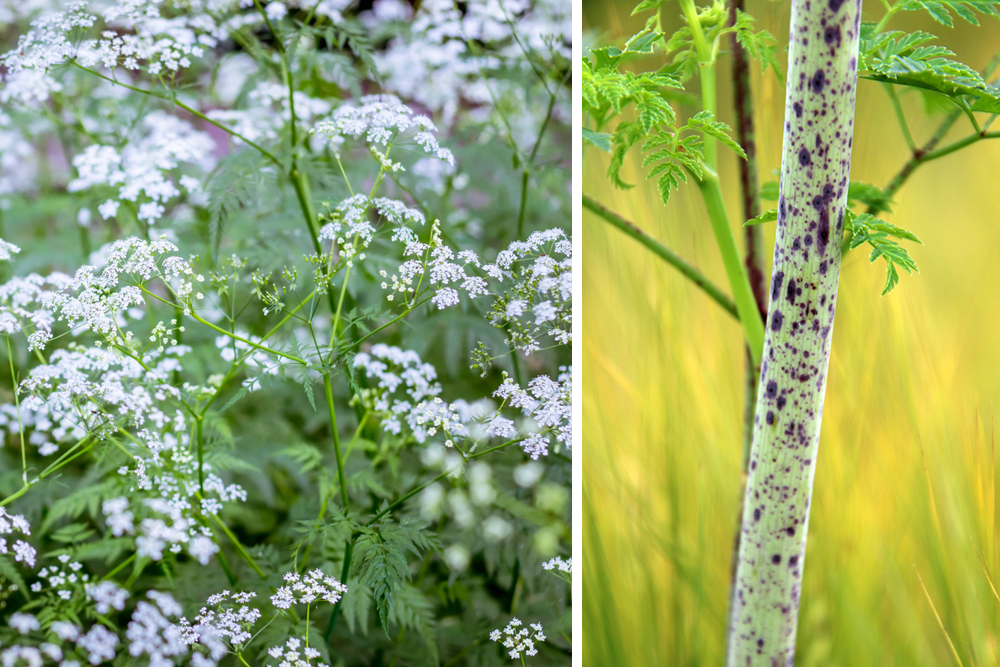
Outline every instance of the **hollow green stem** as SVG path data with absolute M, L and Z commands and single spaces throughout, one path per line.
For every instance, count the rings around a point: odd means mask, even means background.
M 760 365 L 763 351 L 764 330 L 755 299 L 726 211 L 721 190 L 717 176 L 706 169 L 704 176 L 696 182 L 702 194 L 734 297 L 736 308 L 744 330 L 747 344 L 755 365 Z
M 692 38 L 699 61 L 699 76 L 701 88 L 702 109 L 715 113 L 716 107 L 715 74 L 712 49 L 708 43 L 701 27 L 697 9 L 693 0 L 678 0 L 684 16 L 691 31 Z M 717 150 L 715 138 L 704 134 L 704 160 L 714 170 L 716 166 Z

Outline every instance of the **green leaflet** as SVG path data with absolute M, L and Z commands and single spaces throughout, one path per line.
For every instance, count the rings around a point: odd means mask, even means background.
M 887 273 L 882 295 L 886 295 L 894 289 L 899 280 L 897 266 L 901 267 L 908 273 L 920 272 L 910 254 L 895 239 L 904 240 L 922 244 L 923 242 L 913 233 L 866 213 L 857 215 L 847 208 L 844 223 L 844 251 L 852 250 L 866 243 L 871 247 L 869 261 L 873 263 L 881 257 L 885 260 Z
M 745 158 L 744 151 L 731 136 L 731 128 L 706 110 L 699 110 L 682 125 L 678 125 L 678 114 L 673 103 L 700 107 L 700 99 L 683 91 L 684 82 L 695 73 L 697 59 L 690 28 L 685 25 L 669 36 L 656 30 L 657 23 L 653 16 L 643 29 L 626 42 L 623 49 L 613 46 L 593 49 L 583 63 L 582 97 L 584 110 L 593 123 L 583 131 L 585 142 L 611 153 L 607 176 L 616 187 L 624 189 L 633 187 L 620 176 L 626 157 L 634 146 L 641 145 L 644 167 L 650 167 L 646 178 L 656 178 L 658 190 L 663 201 L 691 175 L 701 179 L 705 137 L 711 137 Z M 776 39 L 766 31 L 754 31 L 752 16 L 739 12 L 735 26 L 729 26 L 725 3 L 717 2 L 699 9 L 698 18 L 707 40 L 717 41 L 722 36 L 732 32 L 751 55 L 778 73 Z M 655 52 L 672 60 L 655 71 L 642 72 L 622 71 L 621 66 L 629 60 Z M 660 0 L 649 0 L 638 5 L 633 13 L 658 8 Z M 618 115 L 624 116 L 609 133 L 602 130 Z
M 962 105 L 966 105 L 973 110 L 1000 114 L 1000 88 L 988 84 L 979 72 L 964 64 L 950 59 L 954 53 L 948 48 L 930 43 L 937 36 L 921 31 L 906 33 L 898 30 L 874 34 L 875 24 L 865 22 L 862 26 L 859 60 L 859 77 L 877 81 L 919 88 L 945 95 Z M 989 6 L 1000 6 L 1000 1 Z
M 927 11 L 934 20 L 948 27 L 954 27 L 951 11 L 964 20 L 974 25 L 979 25 L 979 20 L 974 12 L 978 12 L 995 17 L 1000 17 L 1000 0 L 906 0 L 897 6 L 901 9 L 911 11 Z

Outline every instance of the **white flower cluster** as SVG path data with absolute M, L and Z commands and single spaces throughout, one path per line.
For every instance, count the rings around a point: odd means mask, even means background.
M 104 219 L 116 216 L 122 200 L 137 202 L 142 198 L 137 213 L 138 218 L 152 224 L 163 216 L 166 203 L 180 195 L 181 191 L 167 175 L 184 164 L 192 165 L 202 173 L 210 171 L 214 162 L 212 155 L 215 144 L 208 135 L 195 129 L 188 122 L 161 111 L 155 111 L 144 116 L 140 135 L 128 143 L 120 152 L 111 146 L 95 144 L 74 157 L 72 163 L 79 175 L 67 185 L 67 191 L 76 192 L 100 186 L 116 186 L 119 199 L 109 199 L 97 208 Z M 182 176 L 179 180 L 180 186 L 190 191 L 198 190 L 201 181 L 190 176 Z
M 368 247 L 376 232 L 375 228 L 367 218 L 369 210 L 373 209 L 394 226 L 392 241 L 403 240 L 408 243 L 417 241 L 417 236 L 409 227 L 404 226 L 408 222 L 425 225 L 425 216 L 416 209 L 410 208 L 400 201 L 382 197 L 371 200 L 364 194 L 357 194 L 339 203 L 331 214 L 320 216 L 321 221 L 328 219 L 332 220 L 321 228 L 318 237 L 320 241 L 331 240 L 338 247 L 340 256 L 347 260 L 347 265 L 352 267 L 354 258 L 360 250 Z M 360 254 L 357 259 L 364 259 L 364 254 Z
M 494 396 L 504 401 L 504 405 L 519 409 L 539 426 L 541 431 L 530 435 L 520 443 L 525 452 L 535 460 L 549 453 L 550 435 L 554 436 L 556 441 L 570 450 L 572 443 L 572 367 L 561 367 L 561 372 L 556 381 L 547 376 L 538 376 L 529 382 L 527 390 L 521 388 L 511 377 L 506 377 L 500 387 L 494 392 Z
M 2 239 L 0 239 L 0 261 L 10 261 L 13 255 L 20 253 L 21 249 L 17 246 Z
M 203 628 L 210 628 L 214 635 L 227 642 L 233 649 L 238 651 L 252 639 L 251 629 L 261 617 L 260 609 L 249 606 L 250 601 L 257 596 L 254 592 L 240 592 L 232 593 L 225 590 L 209 597 L 207 603 L 212 609 L 203 607 L 195 619 L 196 623 L 192 631 L 200 634 Z M 186 619 L 182 619 L 182 623 L 186 623 Z
M 14 560 L 30 567 L 34 567 L 37 553 L 35 549 L 24 540 L 18 539 L 9 545 L 4 535 L 14 534 L 15 530 L 26 536 L 30 536 L 30 523 L 21 515 L 9 514 L 4 507 L 0 505 L 0 555 L 7 555 L 12 553 Z
M 387 88 L 441 115 L 450 126 L 461 111 L 475 122 L 494 125 L 494 100 L 511 109 L 506 114 L 518 121 L 511 126 L 519 146 L 530 146 L 544 118 L 545 105 L 525 99 L 523 82 L 508 76 L 484 76 L 484 72 L 529 71 L 529 63 L 521 49 L 522 45 L 542 57 L 568 61 L 571 57 L 571 5 L 559 0 L 482 0 L 460 8 L 451 0 L 425 0 L 405 30 L 394 30 L 388 47 L 374 55 L 377 66 L 387 79 Z M 560 118 L 569 121 L 569 108 L 567 103 L 555 109 Z M 468 44 L 477 44 L 486 55 L 476 55 Z M 518 41 L 514 39 L 511 24 L 516 26 Z
M 503 630 L 495 630 L 490 633 L 490 640 L 496 642 L 502 642 L 503 646 L 507 648 L 511 659 L 522 659 L 522 653 L 526 656 L 535 656 L 538 652 L 535 646 L 535 642 L 541 642 L 546 640 L 542 626 L 536 623 L 530 624 L 531 630 L 522 626 L 522 622 L 514 617 Z
M 0 428 L 5 428 L 12 435 L 17 435 L 23 430 L 27 435 L 26 442 L 36 447 L 40 456 L 50 456 L 59 450 L 59 443 L 67 441 L 78 441 L 86 435 L 86 430 L 75 413 L 66 413 L 52 409 L 48 403 L 43 403 L 30 410 L 21 405 L 20 413 L 14 403 L 0 404 Z M 0 320 L 5 316 L 0 313 Z
M 33 146 L 26 138 L 23 130 L 17 126 L 7 113 L 0 111 L 0 196 L 29 191 L 37 187 L 37 161 Z M 6 105 L 17 90 L 12 90 L 12 78 L 18 75 L 8 75 L 5 85 L 0 85 L 0 104 Z
M 541 348 L 540 335 L 547 334 L 558 344 L 570 344 L 572 340 L 572 245 L 563 230 L 555 228 L 546 231 L 532 233 L 526 242 L 516 241 L 498 255 L 495 266 L 511 274 L 514 283 L 504 296 L 497 300 L 489 316 L 491 323 L 498 327 L 507 327 L 511 334 L 510 345 L 528 355 Z
M 285 574 L 283 578 L 289 585 L 279 587 L 275 595 L 271 595 L 271 601 L 274 606 L 285 611 L 295 604 L 309 604 L 321 600 L 334 604 L 347 592 L 347 587 L 335 578 L 327 576 L 319 568 L 302 575 L 293 571 Z
M 424 243 L 405 235 L 396 237 L 405 242 L 404 257 L 424 258 L 406 260 L 398 267 L 398 272 L 390 277 L 385 270 L 379 272 L 384 281 L 381 287 L 390 291 L 385 299 L 392 302 L 398 294 L 407 304 L 415 297 L 418 286 L 424 284 L 438 287 L 430 302 L 440 310 L 460 304 L 459 288 L 471 298 L 488 294 L 488 284 L 485 279 L 468 273 L 469 267 L 477 267 L 495 279 L 502 279 L 502 271 L 495 265 L 481 263 L 476 253 L 470 250 L 455 251 L 444 244 L 438 220 L 432 224 L 430 243 Z
M 354 357 L 353 366 L 355 370 L 361 370 L 367 378 L 378 381 L 373 409 L 379 412 L 392 412 L 397 415 L 409 411 L 413 405 L 408 402 L 394 399 L 394 395 L 401 387 L 414 402 L 418 403 L 427 398 L 439 395 L 443 389 L 437 381 L 437 372 L 433 365 L 422 362 L 418 354 L 414 351 L 380 343 L 373 346 L 369 352 L 361 352 Z M 384 430 L 398 434 L 402 428 L 398 418 L 388 418 L 383 423 Z
M 68 286 L 73 280 L 68 276 L 57 272 L 45 277 L 33 273 L 23 277 L 14 277 L 0 286 L 0 331 L 9 334 L 26 329 L 32 331 L 28 335 L 29 343 L 35 346 L 42 346 L 52 337 L 51 328 L 56 316 L 54 311 L 58 306 L 59 293 L 49 288 L 60 290 Z
M 573 559 L 571 558 L 565 560 L 560 557 L 555 557 L 542 564 L 543 569 L 547 571 L 557 570 L 564 573 L 572 574 L 573 570 Z
M 40 593 L 46 588 L 41 581 L 46 580 L 50 590 L 56 594 L 59 599 L 66 601 L 70 600 L 74 597 L 74 593 L 81 593 L 87 590 L 90 585 L 90 578 L 88 574 L 81 572 L 83 568 L 82 563 L 72 560 L 68 554 L 63 554 L 58 557 L 59 564 L 41 568 L 37 574 L 39 580 L 31 584 L 30 588 L 33 593 Z M 102 589 L 101 595 L 107 589 Z
M 277 667 L 330 667 L 324 663 L 313 663 L 310 661 L 318 658 L 322 655 L 317 649 L 306 646 L 302 648 L 302 640 L 293 637 L 288 639 L 285 646 L 276 646 L 267 650 L 271 658 L 280 661 Z
M 118 636 L 102 625 L 96 624 L 84 634 L 79 627 L 68 621 L 58 620 L 51 623 L 49 629 L 60 641 L 72 643 L 85 654 L 88 661 L 94 667 L 115 659 L 119 640 Z M 80 667 L 80 663 L 65 654 L 62 647 L 51 642 L 44 642 L 37 646 L 15 644 L 0 652 L 0 664 L 4 667 L 25 666 L 30 667 L 41 667 L 47 659 L 56 663 L 61 667 Z M 41 624 L 35 616 L 17 611 L 9 619 L 10 627 L 23 636 L 41 630 Z
M 89 28 L 95 24 L 96 17 L 84 11 L 88 2 L 70 2 L 65 7 L 65 11 L 45 15 L 31 22 L 31 31 L 20 36 L 16 48 L 0 57 L 0 64 L 13 72 L 18 72 L 23 69 L 31 69 L 44 71 L 74 56 L 76 52 L 76 48 L 69 36 L 73 30 Z
M 99 334 L 111 345 L 126 348 L 135 348 L 131 332 L 123 333 L 120 328 L 129 313 L 142 314 L 131 309 L 146 303 L 138 284 L 143 284 L 155 277 L 163 280 L 180 300 L 185 300 L 194 290 L 194 284 L 204 280 L 203 276 L 195 275 L 187 262 L 176 256 L 163 257 L 168 253 L 177 251 L 176 245 L 162 239 L 150 242 L 132 237 L 117 241 L 102 251 L 106 258 L 104 270 L 97 276 L 95 266 L 82 266 L 73 278 L 57 272 L 45 277 L 35 274 L 14 278 L 0 286 L 0 330 L 9 333 L 30 327 L 32 331 L 28 336 L 29 349 L 42 350 L 53 336 L 52 327 L 55 322 L 61 320 L 68 326 L 82 331 L 88 328 Z M 119 288 L 120 281 L 127 283 Z
M 88 599 L 93 601 L 97 613 L 102 615 L 107 614 L 113 609 L 120 611 L 124 609 L 126 599 L 130 596 L 126 590 L 118 587 L 113 581 L 103 581 L 95 585 L 90 585 L 86 587 L 86 594 Z
M 161 0 L 121 0 L 110 4 L 100 3 L 103 7 L 104 29 L 98 38 L 76 41 L 74 32 L 94 27 L 99 17 L 86 11 L 88 2 L 72 2 L 65 7 L 65 11 L 44 15 L 32 22 L 30 31 L 19 39 L 17 47 L 0 58 L 0 63 L 15 73 L 26 69 L 44 72 L 56 65 L 74 58 L 85 67 L 101 66 L 108 69 L 119 67 L 138 71 L 144 61 L 148 73 L 153 76 L 190 67 L 192 57 L 202 57 L 206 48 L 213 48 L 228 34 L 225 26 L 217 23 L 207 11 L 181 12 L 170 17 L 160 14 Z
M 150 665 L 172 665 L 175 658 L 187 655 L 191 646 L 198 642 L 207 648 L 207 654 L 196 651 L 191 652 L 191 667 L 214 667 L 227 651 L 225 644 L 216 636 L 209 627 L 199 626 L 197 630 L 192 629 L 182 620 L 176 623 L 169 618 L 181 616 L 181 606 L 169 594 L 151 590 L 146 594 L 155 604 L 142 601 L 138 603 L 126 630 L 130 655 L 137 658 L 146 655 Z
M 432 121 L 425 116 L 415 116 L 413 110 L 393 95 L 370 95 L 361 97 L 358 104 L 346 104 L 337 108 L 330 118 L 317 123 L 312 131 L 328 139 L 335 152 L 347 137 L 357 138 L 363 137 L 384 168 L 393 171 L 399 171 L 403 168 L 401 163 L 393 163 L 388 157 L 389 148 L 403 136 L 412 133 L 412 139 L 428 154 L 453 165 L 454 157 L 450 150 L 441 147 L 433 133 L 437 131 Z M 383 147 L 384 151 L 379 151 L 378 146 Z

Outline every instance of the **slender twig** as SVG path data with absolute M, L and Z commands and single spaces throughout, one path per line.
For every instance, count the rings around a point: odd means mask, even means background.
M 139 93 L 171 102 L 200 119 L 211 124 L 259 151 L 265 157 L 276 165 L 281 166 L 280 162 L 275 156 L 265 149 L 232 129 L 215 121 L 198 111 L 190 107 L 174 97 L 161 93 L 127 84 L 106 76 L 96 71 L 81 65 L 74 60 L 69 62 L 79 68 L 111 83 Z
M 948 114 L 925 144 L 921 147 L 913 151 L 911 156 L 883 190 L 883 199 L 877 204 L 870 205 L 866 212 L 872 215 L 876 215 L 880 212 L 887 209 L 888 203 L 895 194 L 915 171 L 920 166 L 927 161 L 925 156 L 932 153 L 937 146 L 954 124 L 963 113 L 961 109 L 956 108 Z M 984 79 L 988 79 L 1000 64 L 1000 51 L 998 51 L 984 69 Z M 984 130 L 992 121 L 993 117 L 984 126 Z M 997 80 L 990 82 L 995 84 Z
M 916 151 L 917 148 L 910 131 L 894 85 L 885 82 L 884 86 L 889 96 L 902 133 L 907 144 L 911 151 Z
M 583 205 L 602 219 L 639 242 L 679 271 L 701 289 L 728 313 L 735 318 L 739 319 L 739 315 L 735 304 L 732 299 L 700 272 L 681 257 L 665 246 L 651 237 L 638 226 L 603 206 L 588 195 L 583 194 Z

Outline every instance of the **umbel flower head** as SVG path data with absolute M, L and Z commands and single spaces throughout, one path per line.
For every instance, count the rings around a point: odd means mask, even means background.
M 508 652 L 511 659 L 521 659 L 522 652 L 525 656 L 535 656 L 538 652 L 533 643 L 544 641 L 546 638 L 541 625 L 536 623 L 530 624 L 531 630 L 522 626 L 522 622 L 518 618 L 513 618 L 503 631 L 495 630 L 490 633 L 490 640 L 496 642 L 501 642 Z
M 280 587 L 275 595 L 271 596 L 271 600 L 275 607 L 287 610 L 294 604 L 310 604 L 318 600 L 322 600 L 335 604 L 347 590 L 346 586 L 336 579 L 325 575 L 321 570 L 315 569 L 303 575 L 293 571 L 285 574 L 284 579 L 289 585 Z

